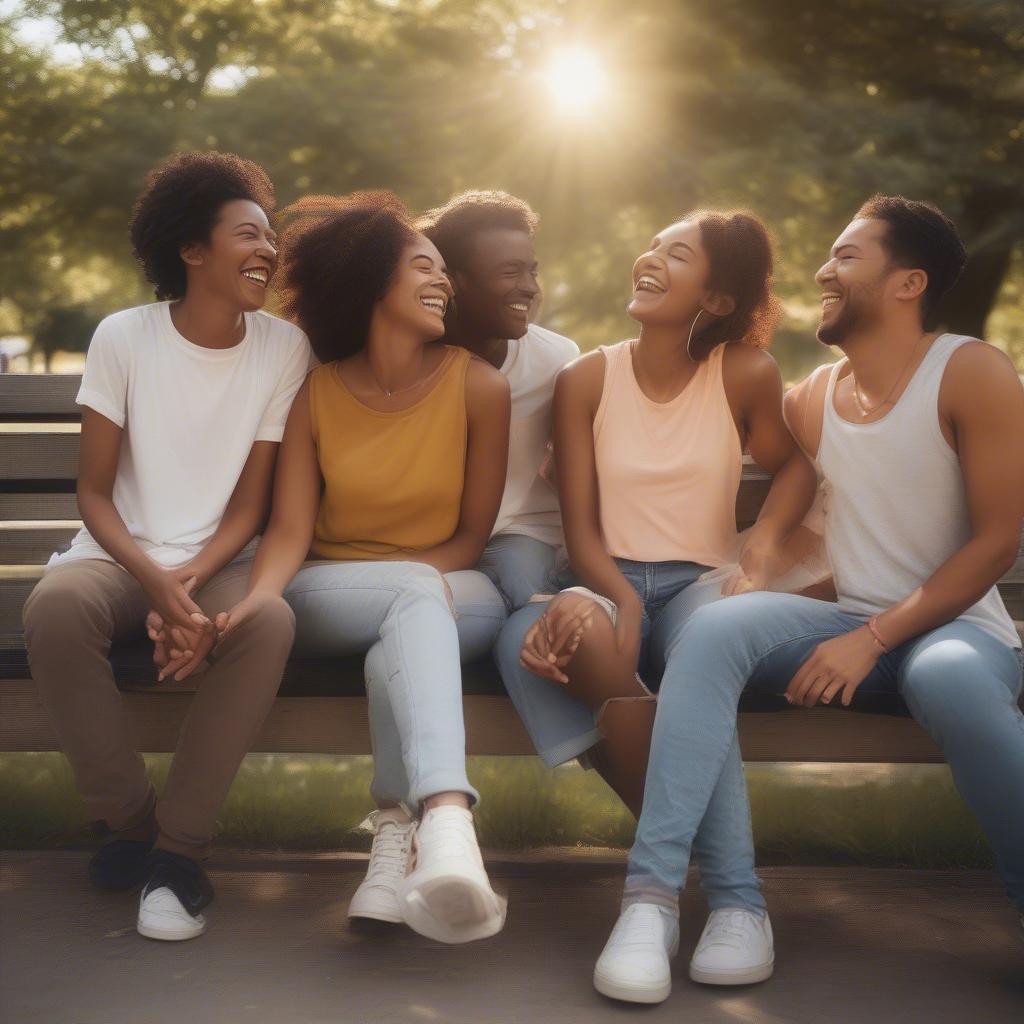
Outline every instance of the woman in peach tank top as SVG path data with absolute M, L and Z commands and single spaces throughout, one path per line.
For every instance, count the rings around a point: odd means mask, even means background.
M 559 487 L 570 569 L 555 582 L 564 592 L 518 611 L 503 631 L 496 655 L 505 683 L 542 757 L 550 767 L 583 754 L 639 817 L 653 709 L 652 698 L 640 675 L 654 688 L 673 670 L 673 642 L 683 622 L 698 605 L 722 596 L 767 587 L 776 571 L 774 554 L 806 514 L 815 493 L 815 471 L 795 443 L 783 420 L 781 374 L 765 350 L 777 318 L 777 303 L 771 294 L 772 252 L 768 234 L 757 219 L 747 214 L 696 213 L 662 230 L 635 264 L 629 315 L 640 323 L 640 337 L 586 354 L 562 372 L 555 390 L 554 431 Z M 734 517 L 744 448 L 774 479 L 757 524 L 741 538 Z M 706 890 L 727 873 L 705 862 Z M 693 584 L 711 571 L 710 584 Z M 713 829 L 705 850 L 715 848 Z

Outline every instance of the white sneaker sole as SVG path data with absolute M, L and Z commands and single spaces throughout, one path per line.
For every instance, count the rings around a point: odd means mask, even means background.
M 414 871 L 402 885 L 398 894 L 405 922 L 417 933 L 443 943 L 456 944 L 487 938 L 497 934 L 504 926 L 507 910 L 507 901 L 493 892 L 489 885 L 460 874 L 439 873 L 433 876 L 418 877 Z
M 399 907 L 392 910 L 354 907 L 350 904 L 346 916 L 351 920 L 373 920 L 390 923 L 404 923 L 404 918 Z
M 139 934 L 147 938 L 163 941 L 184 941 L 198 937 L 204 933 L 207 927 L 205 919 L 200 915 L 194 926 L 181 925 L 172 927 L 162 926 L 140 919 L 137 923 L 137 930 Z
M 774 967 L 774 959 L 766 963 L 750 967 L 731 970 L 709 970 L 696 967 L 691 963 L 689 970 L 689 977 L 695 982 L 708 985 L 728 986 L 753 984 L 764 981 L 772 976 Z
M 657 1004 L 665 1001 L 671 993 L 672 984 L 670 976 L 662 985 L 653 985 L 649 983 L 629 982 L 610 978 L 602 974 L 596 965 L 592 979 L 595 989 L 604 996 L 621 1001 L 645 1004 Z M 670 961 L 676 956 L 678 951 L 678 941 L 676 939 L 668 953 Z

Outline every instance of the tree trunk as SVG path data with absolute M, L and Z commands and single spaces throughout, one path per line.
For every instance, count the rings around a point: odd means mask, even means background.
M 949 331 L 978 338 L 984 338 L 986 321 L 995 303 L 1009 267 L 1013 248 L 1013 243 L 1006 243 L 998 247 L 986 249 L 970 257 L 957 284 L 941 304 L 936 314 L 938 324 Z

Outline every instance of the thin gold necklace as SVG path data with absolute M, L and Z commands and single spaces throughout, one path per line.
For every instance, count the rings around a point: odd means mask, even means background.
M 426 378 L 419 378 L 411 385 L 398 389 L 389 390 L 382 385 L 373 368 L 368 355 L 367 358 L 367 364 L 374 381 L 383 394 L 389 398 L 409 392 L 422 384 Z M 421 358 L 420 365 L 417 372 L 422 371 L 423 359 L 421 352 Z
M 851 367 L 851 376 L 854 400 L 863 418 L 869 416 L 889 402 L 912 362 L 922 340 L 927 334 L 922 333 L 915 344 L 908 359 L 885 398 L 869 409 L 865 407 L 860 397 L 859 386 L 855 374 Z

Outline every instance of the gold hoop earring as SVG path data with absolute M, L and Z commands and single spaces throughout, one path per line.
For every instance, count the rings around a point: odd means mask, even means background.
M 702 307 L 698 312 L 693 321 L 691 326 L 686 345 L 687 354 L 690 359 L 693 360 L 692 350 L 691 347 L 695 328 L 700 316 L 704 311 Z

